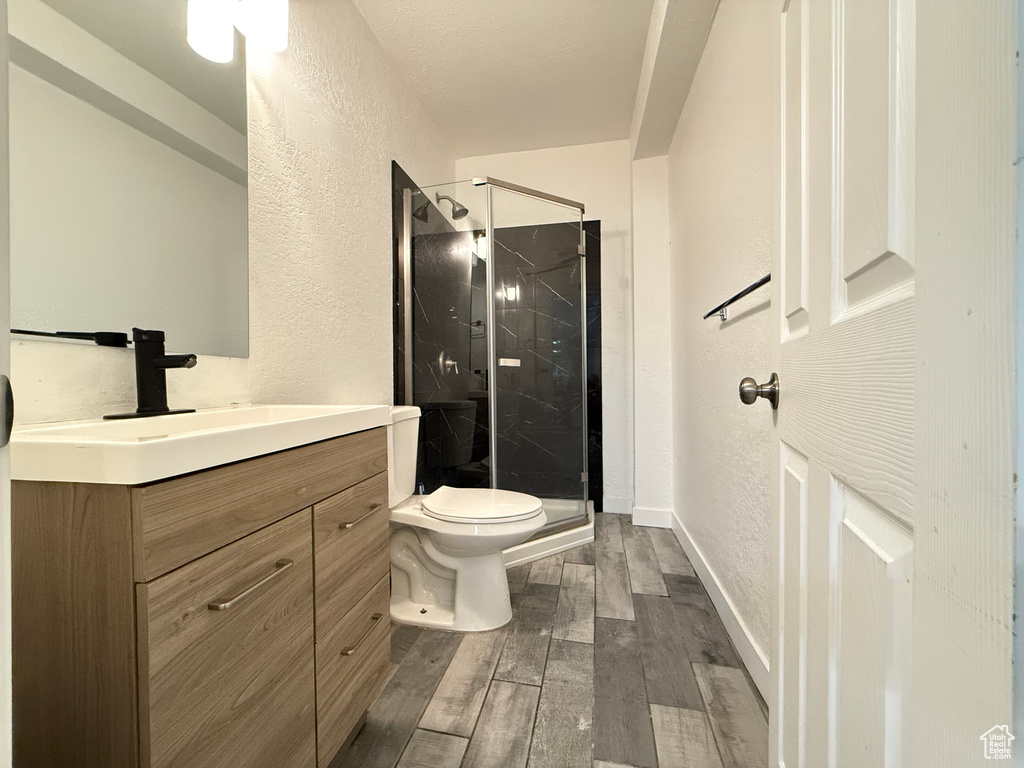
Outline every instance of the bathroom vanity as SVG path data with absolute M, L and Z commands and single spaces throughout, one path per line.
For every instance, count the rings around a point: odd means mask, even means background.
M 25 768 L 87 766 L 147 768 L 248 766 L 326 768 L 359 724 L 383 683 L 389 664 L 388 460 L 385 427 L 379 426 L 182 474 L 139 483 L 21 480 L 13 482 L 12 546 L 13 562 L 14 763 Z M 165 447 L 168 467 L 190 452 Z M 135 440 L 140 452 L 171 437 Z M 203 430 L 195 430 L 193 450 L 202 454 Z M 207 440 L 211 458 L 226 443 Z M 385 422 L 379 415 L 348 426 Z

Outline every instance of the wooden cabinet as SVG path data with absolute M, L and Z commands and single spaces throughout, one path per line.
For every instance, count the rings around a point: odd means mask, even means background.
M 381 428 L 143 486 L 134 487 L 32 482 L 13 482 L 12 516 L 15 764 L 22 768 L 152 768 L 226 766 L 326 768 L 379 691 L 389 660 L 389 599 L 386 440 Z

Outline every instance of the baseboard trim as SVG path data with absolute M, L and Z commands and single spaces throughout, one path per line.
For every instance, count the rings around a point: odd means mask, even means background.
M 634 507 L 632 514 L 632 521 L 634 525 L 651 527 L 666 528 L 672 528 L 672 511 L 669 509 L 663 509 Z
M 724 626 L 762 697 L 767 702 L 772 701 L 769 695 L 770 677 L 768 657 L 753 638 L 747 626 L 736 610 L 734 605 L 697 546 L 676 514 L 672 512 L 671 527 L 709 595 L 723 622 Z

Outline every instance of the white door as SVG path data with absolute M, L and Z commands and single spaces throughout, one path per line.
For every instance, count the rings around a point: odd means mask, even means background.
M 781 403 L 775 414 L 777 471 L 774 568 L 779 586 L 772 665 L 771 764 L 789 767 L 895 768 L 906 763 L 904 712 L 909 693 L 914 543 L 915 370 L 914 263 L 914 24 L 912 0 L 788 0 L 780 18 L 782 185 L 779 242 L 773 274 Z
M 0 449 L 0 766 L 11 765 L 12 756 L 12 725 L 11 702 L 12 681 L 11 658 L 11 588 L 9 447 L 5 446 Z M 0 0 L 0 68 L 0 375 L 9 376 L 9 336 L 10 322 L 9 299 L 9 199 L 8 172 L 8 80 L 7 1 Z M 3 405 L 3 389 L 0 387 L 0 436 L 5 435 L 4 421 L 8 415 Z

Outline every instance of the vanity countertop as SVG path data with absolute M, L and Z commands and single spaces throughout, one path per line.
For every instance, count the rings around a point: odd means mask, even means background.
M 11 438 L 11 471 L 13 480 L 139 485 L 387 425 L 390 407 L 379 405 L 255 405 L 205 409 L 193 413 L 124 420 L 90 420 L 16 426 Z

